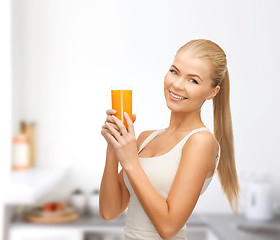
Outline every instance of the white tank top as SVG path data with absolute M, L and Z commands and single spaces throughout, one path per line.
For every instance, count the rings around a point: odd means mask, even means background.
M 192 134 L 202 131 L 208 131 L 211 133 L 210 129 L 203 127 L 201 128 L 195 129 L 190 132 L 172 149 L 168 152 L 162 155 L 148 158 L 138 158 L 140 164 L 156 191 L 166 200 L 170 190 L 178 168 L 180 161 L 183 147 L 185 143 Z M 130 194 L 130 199 L 126 216 L 126 224 L 124 230 L 124 240 L 154 240 L 161 239 L 155 228 L 143 209 L 131 186 L 125 171 L 123 171 L 123 176 L 125 184 Z M 151 133 L 142 144 L 137 154 L 139 154 L 144 147 L 155 137 L 166 129 L 159 129 Z M 216 171 L 220 157 L 220 144 L 219 146 L 219 151 L 216 160 L 216 165 L 214 173 L 210 178 L 206 178 L 202 189 L 200 195 L 202 195 L 211 181 Z M 185 226 L 171 239 L 186 239 L 186 224 Z

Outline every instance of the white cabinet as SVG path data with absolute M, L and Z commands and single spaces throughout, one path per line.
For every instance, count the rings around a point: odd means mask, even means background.
M 93 216 L 81 216 L 78 220 L 74 222 L 51 224 L 36 223 L 32 223 L 28 222 L 23 219 L 18 219 L 12 222 L 9 231 L 9 240 L 123 240 L 123 232 L 125 224 L 125 216 L 123 215 L 116 219 L 110 221 L 106 221 L 99 216 L 91 217 Z
M 79 231 L 80 230 L 72 229 L 72 230 L 68 228 L 67 229 L 59 228 L 52 228 L 54 227 L 48 228 L 44 227 L 40 228 L 36 227 L 37 228 L 20 228 L 22 229 L 17 228 L 13 230 L 10 231 L 10 235 L 9 240 L 83 240 L 83 232 Z
M 6 235 L 8 234 L 10 226 L 10 208 L 7 206 L 18 205 L 27 205 L 36 203 L 36 201 L 48 193 L 52 189 L 64 178 L 67 173 L 68 169 L 50 168 L 32 168 L 25 171 L 11 172 L 10 177 L 7 184 L 1 189 L 0 194 L 0 215 L 2 208 L 1 204 L 3 201 L 3 205 L 7 211 L 0 218 L 0 235 L 4 235 L 4 239 L 6 239 Z M 59 239 L 63 240 L 66 239 L 75 240 L 78 238 L 73 238 L 65 237 L 58 235 L 58 239 L 53 236 L 48 237 L 48 233 L 42 235 L 42 238 L 30 236 L 30 238 L 28 234 L 25 238 L 18 238 L 21 236 L 15 233 L 15 239 L 27 240 L 32 239 L 41 240 L 54 240 Z M 1 229 L 3 225 L 2 218 L 5 223 L 5 228 Z M 26 230 L 28 232 L 32 232 L 27 230 Z
M 1 194 L 3 194 L 3 198 L 5 203 L 10 205 L 17 204 L 34 204 L 40 198 L 45 195 L 51 190 L 64 178 L 67 173 L 68 169 L 50 168 L 32 168 L 25 171 L 11 172 L 10 178 L 10 182 L 6 185 Z

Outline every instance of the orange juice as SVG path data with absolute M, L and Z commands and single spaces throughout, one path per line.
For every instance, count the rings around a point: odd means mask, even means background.
M 112 104 L 112 109 L 116 110 L 116 112 L 114 115 L 123 122 L 126 128 L 128 128 L 124 115 L 124 112 L 126 112 L 129 116 L 132 121 L 132 90 L 130 89 L 116 89 L 118 90 L 113 89 L 111 90 Z

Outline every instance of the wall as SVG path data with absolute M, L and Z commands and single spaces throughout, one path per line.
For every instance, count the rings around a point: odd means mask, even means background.
M 7 213 L 7 209 L 4 204 L 3 199 L 3 195 L 5 192 L 10 172 L 11 147 L 12 127 L 12 77 L 11 46 L 11 4 L 9 0 L 1 0 L 0 3 L 0 71 L 0 108 L 1 112 L 0 123 L 1 121 L 0 128 L 0 157 L 1 155 L 0 162 L 0 239 L 6 240 L 7 236 L 7 230 L 6 232 L 9 217 Z
M 280 128 L 278 126 L 280 115 L 276 105 L 280 74 L 278 70 L 279 60 L 279 5 L 278 1 L 189 1 L 178 0 L 174 1 L 109 1 L 63 0 L 57 1 L 13 0 L 14 28 L 14 65 L 15 97 L 13 131 L 18 132 L 18 120 L 36 121 L 38 138 L 37 167 L 67 167 L 70 171 L 67 178 L 47 199 L 65 199 L 72 190 L 79 187 L 88 192 L 99 186 L 105 162 L 106 143 L 100 132 L 106 116 L 105 110 L 110 108 L 110 84 L 124 82 L 130 83 L 134 86 L 133 105 L 134 111 L 137 115 L 135 129 L 137 137 L 143 130 L 168 127 L 170 112 L 166 106 L 163 91 L 163 78 L 171 64 L 177 49 L 191 39 L 204 38 L 212 40 L 221 46 L 227 54 L 231 85 L 231 104 L 237 167 L 241 183 L 252 170 L 265 169 L 269 172 L 273 185 L 274 199 L 280 202 L 279 187 L 280 178 L 277 169 L 279 169 L 278 154 Z M 230 208 L 222 191 L 217 177 L 214 178 L 208 189 L 200 199 L 195 211 L 206 212 L 230 212 Z M 202 110 L 202 120 L 213 131 L 212 102 L 207 101 Z

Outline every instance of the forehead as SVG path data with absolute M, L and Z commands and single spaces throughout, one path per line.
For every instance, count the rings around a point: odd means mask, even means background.
M 177 54 L 174 59 L 173 64 L 184 74 L 192 74 L 199 75 L 203 80 L 208 78 L 211 74 L 212 69 L 209 60 L 200 58 L 194 56 L 190 53 L 186 51 L 182 51 Z

